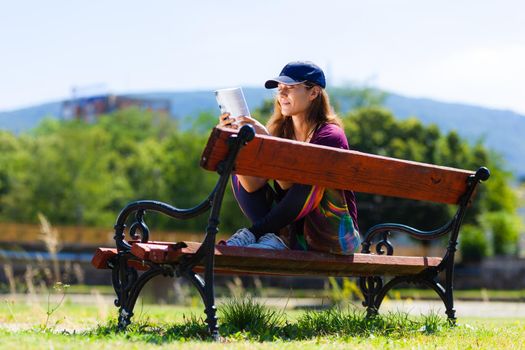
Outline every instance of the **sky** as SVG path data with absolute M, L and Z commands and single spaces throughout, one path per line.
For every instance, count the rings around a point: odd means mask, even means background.
M 373 0 L 363 1 L 345 0 L 243 0 L 202 1 L 154 0 L 149 2 L 132 0 L 48 1 L 2 0 L 0 4 L 0 112 L 71 97 L 73 93 L 86 94 L 97 92 L 127 93 L 132 92 L 206 90 L 236 86 L 262 86 L 267 79 L 277 76 L 286 63 L 296 60 L 310 60 L 322 67 L 326 74 L 328 86 L 354 85 L 375 87 L 412 97 L 425 97 L 448 102 L 457 102 L 511 110 L 525 115 L 525 2 L 516 0 L 447 0 L 437 1 Z

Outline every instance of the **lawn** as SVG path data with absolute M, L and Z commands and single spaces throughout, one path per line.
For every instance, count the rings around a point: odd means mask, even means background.
M 497 348 L 517 349 L 525 348 L 525 319 L 500 319 L 480 318 L 460 319 L 458 327 L 449 328 L 441 316 L 426 315 L 413 318 L 400 314 L 391 316 L 395 323 L 401 320 L 401 328 L 394 329 L 382 328 L 376 323 L 354 332 L 356 324 L 350 325 L 316 317 L 321 314 L 328 315 L 327 311 L 313 312 L 289 310 L 284 314 L 280 310 L 262 309 L 272 315 L 285 318 L 285 325 L 267 324 L 258 328 L 278 326 L 281 335 L 262 341 L 251 333 L 221 328 L 226 336 L 221 343 L 212 343 L 206 340 L 199 340 L 193 335 L 202 332 L 202 308 L 156 305 L 138 305 L 135 311 L 134 324 L 128 332 L 114 333 L 114 322 L 117 309 L 98 304 L 84 305 L 74 304 L 66 300 L 62 304 L 42 302 L 13 302 L 6 297 L 0 301 L 0 349 L 67 349 L 76 348 L 101 350 L 122 347 L 126 349 L 230 349 L 337 349 L 341 348 L 372 349 L 404 348 L 409 349 L 474 349 Z M 230 326 L 246 313 L 241 311 L 228 317 Z M 327 331 L 316 329 L 320 325 L 325 325 Z M 305 331 L 303 335 L 296 335 L 298 331 Z M 287 334 L 292 340 L 287 339 L 283 334 Z

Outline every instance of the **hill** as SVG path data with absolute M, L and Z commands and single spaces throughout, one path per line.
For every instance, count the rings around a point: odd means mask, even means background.
M 507 168 L 520 177 L 525 177 L 525 137 L 525 116 L 506 110 L 491 109 L 478 106 L 456 103 L 447 103 L 424 98 L 414 98 L 403 96 L 393 93 L 389 93 L 384 105 L 389 109 L 399 118 L 417 117 L 425 124 L 435 123 L 445 132 L 456 129 L 460 135 L 472 142 L 482 140 L 486 146 L 502 155 L 507 164 Z M 189 116 L 195 116 L 204 111 L 218 111 L 214 97 L 211 91 L 194 91 L 190 92 L 155 92 L 140 94 L 133 94 L 133 96 L 168 99 L 171 101 L 171 111 L 173 116 L 178 119 Z M 32 128 L 45 116 L 60 116 L 61 101 L 57 101 L 13 111 L 0 112 L 0 129 L 5 129 L 17 132 L 21 132 Z M 260 105 L 264 99 L 272 98 L 272 91 L 260 88 L 243 88 L 249 107 L 253 109 Z
M 60 115 L 62 101 L 57 101 L 15 110 L 0 112 L 0 129 L 9 130 L 17 133 L 25 131 L 34 127 L 46 116 L 52 116 L 56 117 Z

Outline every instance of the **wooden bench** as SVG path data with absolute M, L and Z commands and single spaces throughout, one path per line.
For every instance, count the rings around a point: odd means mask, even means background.
M 377 314 L 383 299 L 389 290 L 396 285 L 408 282 L 420 284 L 435 290 L 444 303 L 449 320 L 454 321 L 453 290 L 454 258 L 461 222 L 478 183 L 489 178 L 489 170 L 483 167 L 474 172 L 332 148 L 255 134 L 251 126 L 245 126 L 237 133 L 229 129 L 214 128 L 202 156 L 201 165 L 204 169 L 218 172 L 220 176 L 214 189 L 202 203 L 191 209 L 180 209 L 158 201 L 137 201 L 129 204 L 120 212 L 115 225 L 116 248 L 98 248 L 91 263 L 98 269 L 112 269 L 112 281 L 117 297 L 115 304 L 119 308 L 119 328 L 125 328 L 130 322 L 136 301 L 143 286 L 152 278 L 158 275 L 185 277 L 196 287 L 203 299 L 209 332 L 217 339 L 218 333 L 214 292 L 214 273 L 280 275 L 359 276 L 359 284 L 365 298 L 363 303 L 369 316 Z M 251 175 L 300 183 L 418 200 L 457 205 L 457 213 L 448 223 L 431 231 L 423 231 L 400 224 L 390 223 L 376 225 L 364 234 L 361 253 L 345 256 L 309 251 L 280 251 L 216 245 L 222 199 L 232 171 L 238 174 Z M 176 219 L 189 219 L 210 211 L 209 220 L 202 242 L 164 242 L 150 241 L 148 228 L 144 220 L 145 211 L 159 212 Z M 393 247 L 388 238 L 391 233 L 405 233 L 420 240 L 431 240 L 448 235 L 449 243 L 442 257 L 394 256 Z M 390 277 L 387 283 L 382 282 L 386 276 Z M 443 285 L 437 278 L 443 277 Z

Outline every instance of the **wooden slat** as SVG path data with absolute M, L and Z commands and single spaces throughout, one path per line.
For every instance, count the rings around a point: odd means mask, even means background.
M 92 259 L 91 263 L 95 268 L 100 269 L 105 269 L 109 268 L 107 264 L 110 259 L 117 254 L 117 249 L 113 248 L 102 248 L 102 247 L 97 249 Z
M 117 248 L 104 248 L 102 247 L 97 249 L 92 259 L 91 263 L 95 268 L 100 269 L 109 269 L 108 263 L 110 259 L 117 255 Z M 127 265 L 136 269 L 144 271 L 149 269 L 149 266 L 143 264 L 140 260 L 130 259 L 127 261 Z
M 150 260 L 157 263 L 161 263 L 166 262 L 166 257 L 169 247 L 170 249 L 170 244 L 146 243 L 138 243 L 132 245 L 131 253 L 137 257 L 142 260 Z
M 280 251 L 239 247 L 232 247 L 217 245 L 215 249 L 215 267 L 217 272 L 224 273 L 242 273 L 276 275 L 320 275 L 343 276 L 394 275 L 411 275 L 419 273 L 425 268 L 431 266 L 437 266 L 442 258 L 434 257 L 417 257 L 389 256 L 357 253 L 349 256 L 342 256 L 318 252 L 288 251 Z M 183 242 L 186 246 L 182 248 L 167 245 L 139 243 L 133 245 L 132 253 L 140 259 L 146 259 L 159 263 L 173 263 L 178 261 L 182 255 L 195 254 L 201 243 L 191 242 Z
M 255 139 L 242 148 L 237 159 L 235 170 L 238 174 L 256 176 L 305 184 L 314 184 L 329 188 L 344 189 L 404 198 L 451 204 L 457 204 L 461 195 L 466 191 L 467 179 L 474 172 L 379 156 L 355 151 L 351 151 L 310 144 L 263 135 L 256 135 Z M 211 134 L 201 159 L 201 166 L 208 170 L 215 171 L 219 162 L 225 158 L 228 150 L 227 139 L 236 132 L 229 129 L 215 128 Z

